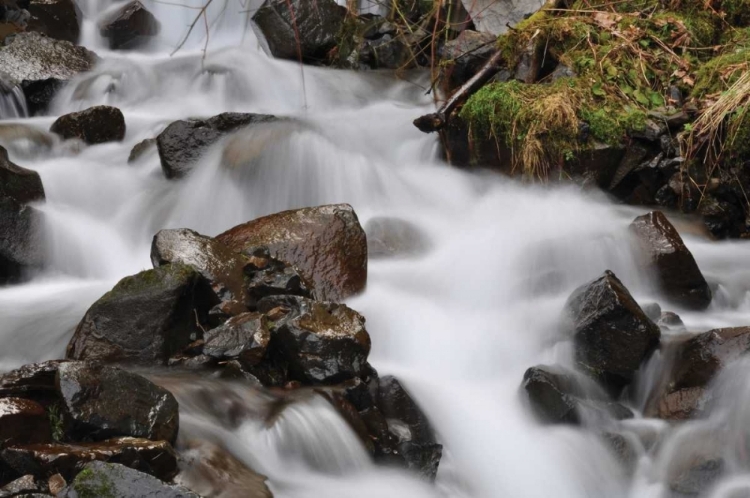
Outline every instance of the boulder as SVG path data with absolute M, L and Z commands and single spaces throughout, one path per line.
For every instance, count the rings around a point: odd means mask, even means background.
M 181 487 L 167 484 L 147 474 L 116 463 L 92 462 L 86 464 L 70 485 L 57 496 L 57 498 L 83 498 L 92 497 L 141 498 L 145 497 L 164 498 L 201 498 L 191 491 Z
M 90 145 L 100 144 L 112 141 L 122 141 L 125 135 L 126 129 L 124 117 L 121 111 L 115 107 L 105 106 L 96 106 L 85 110 L 64 115 L 59 118 L 52 124 L 50 131 L 66 139 L 77 138 Z
M 367 275 L 367 245 L 366 236 L 352 207 L 346 204 L 338 204 L 292 210 L 263 217 L 233 228 L 219 235 L 217 239 L 236 252 L 242 252 L 249 248 L 266 246 L 273 257 L 293 265 L 307 282 L 313 286 L 313 295 L 316 299 L 328 301 L 339 301 L 362 291 L 365 287 Z
M 365 320 L 363 316 L 344 305 L 328 302 L 319 302 L 297 296 L 267 297 L 260 301 L 258 308 L 262 314 L 279 308 L 283 314 L 271 324 L 271 348 L 281 356 L 288 365 L 289 379 L 299 381 L 305 384 L 320 385 L 335 383 L 362 375 L 368 366 L 366 361 L 371 347 L 370 338 L 364 326 Z
M 19 398 L 1 398 L 0 403 L 0 447 L 17 444 L 44 443 L 51 441 L 50 423 L 45 410 L 43 406 L 33 401 Z
M 409 222 L 395 218 L 383 217 L 375 217 L 367 221 L 364 229 L 367 235 L 368 257 L 372 259 L 394 257 L 406 257 L 420 255 L 429 250 L 430 242 L 424 233 L 415 225 Z
M 243 253 L 248 256 L 248 263 L 244 269 L 246 280 L 246 286 L 248 298 L 247 305 L 250 309 L 256 309 L 259 301 L 264 297 L 282 295 L 294 295 L 304 297 L 311 297 L 310 287 L 295 268 L 284 262 L 270 256 L 270 251 L 266 247 L 246 249 Z
M 251 368 L 257 366 L 265 357 L 270 340 L 270 333 L 266 317 L 257 313 L 245 313 L 229 319 L 224 325 L 205 332 L 205 343 L 203 349 L 203 354 L 222 361 L 238 359 L 242 365 Z
M 169 229 L 160 231 L 154 236 L 151 249 L 151 261 L 155 268 L 169 264 L 178 263 L 191 266 L 209 282 L 218 299 L 228 304 L 222 308 L 232 315 L 247 311 L 244 305 L 248 300 L 244 279 L 244 268 L 247 262 L 241 255 L 237 255 L 221 242 L 188 229 Z
M 334 0 L 320 0 L 313 2 L 306 0 L 266 0 L 253 16 L 253 20 L 263 34 L 272 55 L 277 58 L 317 62 L 324 61 L 329 52 L 337 45 L 346 14 L 346 9 L 338 6 Z
M 182 120 L 171 123 L 157 138 L 157 147 L 163 171 L 168 179 L 180 178 L 186 175 L 194 164 L 210 146 L 214 144 L 227 134 L 249 125 L 277 120 L 274 116 L 257 114 L 223 113 L 206 120 L 196 119 Z
M 705 387 L 714 377 L 718 371 L 750 350 L 750 327 L 737 327 L 711 330 L 700 334 L 687 340 L 680 348 L 673 368 L 672 383 L 675 389 L 679 389 L 695 387 Z
M 161 26 L 158 20 L 146 9 L 142 3 L 136 0 L 129 3 L 120 9 L 113 15 L 101 23 L 99 27 L 101 36 L 108 40 L 110 48 L 114 50 L 136 48 L 145 44 L 160 32 Z
M 34 400 L 45 406 L 55 403 L 58 400 L 55 381 L 59 365 L 66 361 L 54 360 L 48 362 L 26 365 L 7 373 L 0 375 L 0 398 L 16 397 Z
M 67 362 L 59 366 L 56 383 L 61 405 L 65 433 L 68 438 L 75 441 L 89 440 L 98 441 L 121 436 L 150 439 L 156 441 L 163 440 L 172 443 L 176 440 L 179 424 L 178 404 L 172 394 L 141 376 L 116 368 L 88 362 Z
M 424 477 L 430 479 L 435 479 L 442 453 L 442 445 L 437 443 L 433 430 L 427 418 L 423 412 L 397 379 L 391 376 L 384 376 L 377 381 L 378 386 L 376 403 L 385 418 L 389 430 L 396 438 L 398 442 L 398 456 L 403 459 L 406 467 Z
M 118 438 L 96 443 L 41 444 L 11 447 L 0 452 L 0 459 L 22 474 L 31 474 L 40 479 L 45 479 L 49 476 L 59 474 L 65 479 L 72 479 L 82 466 L 94 461 L 116 463 L 142 471 L 165 480 L 170 480 L 178 473 L 177 455 L 169 444 L 164 441 L 155 442 L 137 438 Z
M 158 267 L 121 280 L 114 288 L 91 306 L 77 328 L 67 348 L 67 358 L 79 360 L 95 360 L 146 364 L 150 365 L 164 363 L 171 357 L 202 336 L 201 324 L 206 322 L 208 312 L 217 302 L 208 284 L 192 267 L 177 263 Z
M 475 26 L 478 31 L 498 35 L 503 34 L 530 15 L 541 9 L 546 4 L 545 0 L 461 0 L 463 6 L 469 14 Z
M 482 33 L 472 30 L 464 30 L 456 38 L 445 43 L 441 49 L 440 54 L 442 60 L 449 62 L 447 87 L 448 93 L 464 84 L 481 69 L 495 52 L 497 37 L 489 33 Z
M 74 44 L 79 41 L 82 18 L 82 14 L 75 0 L 31 0 L 27 8 L 31 16 L 28 23 L 27 31 L 33 31 L 41 33 L 51 38 L 67 41 Z
M 659 344 L 660 330 L 645 314 L 614 273 L 607 271 L 602 277 L 577 289 L 570 297 L 565 306 L 565 311 L 573 329 L 576 360 L 586 371 L 606 384 L 616 389 L 629 383 L 641 364 Z
M 8 153 L 6 149 L 0 146 L 0 196 L 6 197 L 11 197 L 19 203 L 23 204 L 36 201 L 43 201 L 45 198 L 45 194 L 41 179 L 37 172 L 19 166 L 10 161 Z
M 659 399 L 656 415 L 661 419 L 670 420 L 690 420 L 702 415 L 709 400 L 706 390 L 702 387 L 690 387 L 666 393 Z
M 81 72 L 90 71 L 97 59 L 95 54 L 82 47 L 76 46 L 69 42 L 56 40 L 34 32 L 16 34 L 9 45 L 0 48 L 0 65 L 12 81 L 22 87 L 31 113 L 36 113 L 45 110 L 60 87 Z
M 658 277 L 662 289 L 666 296 L 676 303 L 692 309 L 705 309 L 710 304 L 712 297 L 711 291 L 694 258 L 685 245 L 678 232 L 661 211 L 655 211 L 636 218 L 630 227 L 631 231 L 635 236 L 650 266 Z
M 44 247 L 42 226 L 43 222 L 42 213 L 32 207 L 21 204 L 13 198 L 0 194 L 0 284 L 16 282 L 24 278 L 29 272 L 42 266 L 44 259 Z
M 0 488 L 0 498 L 5 498 L 22 497 L 27 498 L 41 495 L 46 496 L 45 486 L 32 475 L 26 475 L 15 480 Z

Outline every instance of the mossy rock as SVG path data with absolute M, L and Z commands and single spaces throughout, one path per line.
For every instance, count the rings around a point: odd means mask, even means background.
M 169 485 L 153 477 L 122 465 L 98 462 L 93 462 L 86 465 L 69 486 L 58 495 L 59 498 L 140 498 L 146 496 L 157 496 L 161 498 L 201 498 L 196 494 L 182 487 Z

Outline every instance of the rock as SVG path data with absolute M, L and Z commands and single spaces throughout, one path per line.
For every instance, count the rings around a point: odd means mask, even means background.
M 42 485 L 37 481 L 33 475 L 25 475 L 4 486 L 0 490 L 0 498 L 22 497 L 27 498 L 30 496 L 36 496 L 37 493 L 42 493 L 44 490 Z
M 272 498 L 273 496 L 266 484 L 266 477 L 255 472 L 222 448 L 212 444 L 202 442 L 189 442 L 187 451 L 183 451 L 184 467 L 176 482 L 207 497 L 238 498 Z
M 300 272 L 305 281 L 313 284 L 313 296 L 317 299 L 327 301 L 340 301 L 363 290 L 367 280 L 367 245 L 366 236 L 352 207 L 346 204 L 338 204 L 292 210 L 263 217 L 233 228 L 217 236 L 218 240 L 237 252 L 261 246 L 267 247 L 273 257 L 292 265 Z
M 659 400 L 657 411 L 657 416 L 662 419 L 669 420 L 687 420 L 694 419 L 699 416 L 704 412 L 708 399 L 707 393 L 703 387 L 689 387 L 664 394 Z
M 142 158 L 143 156 L 156 147 L 156 138 L 150 138 L 142 141 L 135 145 L 131 151 L 128 158 L 128 163 L 130 164 L 136 162 Z
M 58 495 L 57 498 L 83 498 L 94 497 L 107 498 L 111 497 L 122 498 L 141 498 L 145 497 L 164 498 L 201 498 L 191 491 L 181 487 L 167 484 L 149 475 L 116 463 L 91 462 L 85 465 L 82 470 L 75 478 L 68 488 Z
M 223 325 L 205 333 L 205 342 L 202 353 L 218 360 L 227 360 L 238 359 L 242 365 L 251 368 L 256 366 L 264 359 L 270 340 L 270 333 L 266 317 L 257 313 L 245 313 L 230 319 Z
M 217 303 L 207 282 L 191 267 L 178 263 L 142 272 L 134 276 L 124 278 L 110 291 L 91 306 L 77 328 L 67 348 L 67 358 L 79 360 L 98 360 L 110 362 L 137 363 L 151 365 L 155 363 L 166 363 L 168 359 L 202 336 L 201 324 L 206 322 L 208 311 Z
M 172 443 L 176 440 L 179 424 L 178 404 L 171 393 L 140 376 L 117 368 L 85 362 L 69 362 L 60 364 L 56 381 L 61 404 L 66 436 L 73 440 L 92 440 L 97 441 L 122 436 L 150 439 L 156 441 L 163 440 Z
M 40 479 L 56 474 L 68 480 L 74 477 L 82 465 L 95 461 L 115 463 L 134 468 L 165 480 L 171 480 L 177 473 L 177 455 L 169 444 L 164 441 L 154 442 L 142 439 L 130 438 L 119 438 L 97 443 L 43 444 L 10 447 L 0 452 L 0 458 L 21 474 L 31 474 Z
M 750 350 L 750 327 L 737 327 L 711 330 L 691 338 L 681 345 L 673 371 L 672 382 L 675 389 L 705 386 L 711 381 L 718 371 Z
M 81 140 L 90 145 L 100 144 L 112 141 L 122 141 L 125 135 L 126 129 L 124 117 L 121 111 L 115 107 L 105 106 L 96 106 L 82 111 L 63 115 L 54 122 L 50 129 L 51 132 L 59 135 L 66 140 L 76 138 Z
M 566 313 L 572 322 L 576 359 L 583 368 L 606 384 L 615 388 L 628 384 L 641 364 L 659 344 L 660 330 L 645 314 L 632 297 L 628 291 L 612 272 L 606 271 L 602 277 L 576 290 L 569 298 L 565 306 Z
M 48 483 L 48 487 L 51 494 L 56 495 L 62 491 L 67 485 L 67 483 L 63 477 L 59 474 L 55 474 L 49 478 Z
M 369 220 L 364 227 L 367 237 L 368 256 L 372 258 L 403 257 L 420 255 L 428 251 L 430 246 L 429 240 L 415 224 L 395 218 L 377 217 Z
M 263 297 L 282 295 L 294 295 L 304 297 L 311 297 L 310 287 L 295 268 L 277 259 L 271 257 L 267 247 L 246 249 L 244 253 L 249 257 L 249 263 L 245 266 L 246 286 L 248 298 L 247 305 L 250 309 L 257 309 L 257 304 Z
M 456 38 L 445 43 L 440 52 L 441 60 L 451 62 L 448 71 L 448 92 L 459 87 L 476 74 L 495 52 L 496 36 L 471 30 L 464 30 Z
M 668 128 L 665 119 L 647 119 L 644 124 L 643 128 L 639 130 L 634 130 L 629 133 L 631 137 L 647 141 L 652 143 L 659 144 L 661 136 L 668 132 Z
M 45 192 L 39 174 L 35 171 L 24 168 L 17 165 L 10 161 L 8 153 L 6 149 L 0 146 L 0 196 L 6 196 L 11 197 L 19 203 L 24 204 L 36 201 L 43 201 L 45 198 Z
M 328 54 L 338 43 L 338 34 L 342 29 L 347 9 L 338 6 L 334 0 L 319 0 L 314 3 L 304 0 L 266 0 L 253 16 L 253 20 L 263 34 L 272 55 L 277 58 L 297 60 L 301 59 L 306 62 L 319 62 L 324 60 Z
M 661 318 L 662 312 L 660 305 L 657 303 L 648 303 L 641 306 L 643 311 L 649 319 L 655 322 Z
M 636 236 L 644 255 L 648 258 L 649 264 L 657 274 L 663 292 L 672 300 L 679 304 L 692 309 L 705 309 L 711 303 L 712 293 L 695 260 L 677 231 L 662 212 L 654 211 L 648 214 L 636 218 L 630 227 L 632 233 Z
M 271 324 L 271 346 L 288 364 L 289 378 L 307 384 L 316 385 L 336 383 L 361 375 L 367 367 L 366 361 L 371 347 L 369 335 L 364 326 L 365 318 L 345 305 L 328 302 L 319 302 L 297 296 L 265 297 L 258 306 L 260 312 L 264 313 L 280 307 L 286 314 Z
M 562 78 L 573 78 L 578 77 L 574 69 L 562 63 L 558 63 L 558 64 L 549 76 L 549 81 L 554 82 Z
M 360 62 L 374 69 L 389 69 L 393 70 L 402 69 L 406 69 L 413 65 L 414 59 L 410 48 L 403 40 L 401 36 L 394 36 L 386 34 L 375 40 L 364 40 L 360 49 Z
M 0 48 L 0 65 L 14 83 L 22 87 L 28 103 L 30 112 L 35 113 L 45 110 L 60 87 L 79 73 L 89 71 L 97 60 L 96 55 L 88 50 L 65 41 L 54 40 L 38 33 L 30 32 L 17 34 L 10 44 Z
M 542 69 L 542 65 L 545 60 L 544 53 L 545 43 L 540 39 L 531 39 L 528 43 L 524 50 L 520 55 L 518 63 L 515 69 L 514 78 L 523 83 L 529 84 L 536 83 L 539 79 Z
M 10 197 L 0 194 L 0 284 L 16 282 L 23 279 L 27 274 L 43 265 L 44 257 L 44 247 L 42 226 L 43 222 L 42 213 L 32 207 L 24 205 Z
M 464 7 L 469 14 L 477 30 L 495 35 L 504 34 L 513 26 L 524 20 L 528 16 L 536 12 L 545 5 L 545 0 L 461 0 Z
M 397 379 L 391 376 L 385 376 L 378 380 L 377 404 L 387 422 L 389 431 L 397 438 L 399 454 L 404 460 L 407 468 L 429 479 L 435 479 L 442 453 L 442 446 L 436 442 L 434 432 L 426 416 Z
M 33 401 L 19 398 L 2 398 L 0 402 L 0 447 L 18 444 L 43 443 L 51 441 L 51 435 L 50 424 L 43 406 Z
M 660 328 L 670 330 L 685 330 L 685 326 L 681 319 L 676 313 L 667 311 L 662 313 L 656 323 Z
M 714 457 L 696 457 L 686 465 L 681 466 L 676 469 L 672 469 L 669 478 L 669 488 L 674 493 L 671 497 L 678 498 L 700 496 L 705 496 L 705 493 L 721 478 L 724 473 L 726 465 L 723 459 L 718 455 Z
M 186 175 L 194 164 L 210 146 L 214 144 L 227 134 L 249 125 L 273 121 L 278 119 L 272 116 L 258 114 L 224 113 L 205 120 L 193 119 L 176 121 L 170 124 L 157 138 L 157 146 L 163 171 L 166 177 L 170 179 L 180 178 Z
M 235 253 L 219 241 L 202 235 L 189 229 L 170 229 L 160 231 L 154 236 L 151 249 L 151 261 L 155 268 L 172 263 L 178 263 L 191 266 L 207 280 L 219 300 L 226 303 L 224 310 L 233 315 L 247 311 L 245 305 L 249 300 L 244 280 L 244 268 L 247 264 L 246 259 Z
M 112 50 L 136 48 L 143 45 L 160 32 L 161 26 L 158 20 L 144 7 L 142 3 L 136 0 L 129 3 L 120 9 L 112 16 L 101 23 L 99 27 L 101 36 L 107 39 Z
M 45 406 L 50 405 L 58 400 L 55 381 L 59 366 L 64 360 L 54 360 L 48 362 L 26 365 L 16 370 L 0 375 L 0 398 L 16 397 L 34 400 Z
M 67 41 L 74 44 L 78 43 L 83 15 L 74 0 L 31 0 L 28 5 L 28 10 L 31 16 L 28 24 L 27 31 L 36 31 L 54 39 Z

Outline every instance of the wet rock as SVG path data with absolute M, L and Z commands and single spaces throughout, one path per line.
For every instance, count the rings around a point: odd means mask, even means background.
M 150 151 L 156 147 L 156 138 L 150 138 L 142 141 L 135 145 L 131 151 L 128 158 L 128 162 L 129 164 L 137 162 L 139 160 Z
M 31 474 L 40 479 L 57 474 L 70 481 L 82 467 L 92 461 L 116 463 L 142 471 L 165 480 L 171 480 L 177 473 L 177 455 L 169 444 L 164 441 L 155 442 L 143 439 L 129 438 L 117 438 L 97 443 L 41 444 L 11 447 L 0 452 L 0 458 L 17 471 L 23 474 Z
M 367 237 L 368 256 L 371 258 L 404 257 L 419 255 L 429 250 L 430 242 L 424 233 L 415 225 L 409 222 L 395 218 L 377 217 L 369 220 L 364 227 Z
M 448 91 L 459 87 L 476 74 L 495 52 L 496 36 L 471 30 L 464 30 L 453 40 L 446 42 L 439 53 L 443 61 L 451 62 L 448 72 Z
M 41 267 L 44 261 L 44 245 L 42 239 L 42 226 L 43 222 L 42 213 L 32 207 L 21 204 L 13 198 L 0 194 L 0 284 L 13 283 L 23 279 L 32 271 Z
M 253 16 L 253 20 L 263 34 L 272 55 L 277 58 L 297 60 L 301 59 L 306 62 L 319 62 L 325 59 L 329 51 L 338 44 L 338 34 L 341 30 L 347 10 L 338 6 L 334 0 L 319 0 L 314 3 L 304 0 L 266 0 Z
M 704 387 L 689 387 L 664 394 L 659 400 L 657 411 L 657 416 L 662 419 L 669 420 L 689 420 L 695 418 L 703 413 L 709 399 Z
M 427 418 L 423 412 L 397 379 L 391 376 L 385 376 L 378 380 L 377 404 L 387 422 L 389 431 L 395 436 L 398 442 L 398 451 L 407 468 L 429 479 L 435 479 L 442 453 L 442 446 L 436 442 L 434 432 Z
M 657 324 L 663 329 L 665 328 L 669 330 L 684 330 L 685 328 L 684 324 L 681 319 L 676 313 L 667 311 L 668 312 L 662 312 L 657 322 Z
M 367 367 L 366 361 L 370 350 L 370 338 L 364 326 L 365 318 L 345 305 L 328 302 L 319 302 L 297 296 L 265 297 L 259 304 L 259 311 L 264 312 L 277 308 L 286 311 L 286 315 L 271 323 L 271 348 L 281 356 L 288 363 L 289 378 L 307 384 L 315 385 L 336 383 L 361 375 Z
M 60 397 L 66 436 L 77 441 L 93 440 L 97 441 L 122 436 L 150 439 L 155 441 L 162 440 L 172 443 L 176 440 L 179 425 L 178 404 L 171 393 L 140 376 L 117 368 L 85 362 L 70 362 L 59 365 L 57 380 L 57 388 Z
M 206 332 L 203 354 L 219 360 L 226 360 L 237 359 L 249 368 L 256 366 L 264 359 L 270 340 L 270 333 L 266 316 L 256 313 L 245 313 L 229 319 L 224 325 Z
M 375 40 L 364 40 L 360 49 L 360 62 L 374 69 L 392 69 L 392 70 L 408 68 L 414 61 L 410 48 L 403 40 L 401 36 L 393 36 L 387 34 Z
M 215 297 L 207 282 L 191 267 L 178 263 L 159 267 L 123 279 L 109 292 L 92 305 L 78 326 L 67 348 L 67 358 L 79 360 L 98 360 L 110 362 L 137 363 L 144 364 L 165 363 L 171 357 L 202 336 L 201 324 L 206 322 L 208 311 L 216 304 Z
M 126 131 L 126 126 L 123 114 L 118 108 L 107 106 L 95 106 L 82 111 L 63 115 L 52 124 L 50 131 L 66 139 L 79 139 L 90 145 L 100 144 L 112 141 L 122 141 Z
M 632 297 L 628 291 L 612 272 L 606 271 L 602 277 L 576 290 L 569 298 L 565 306 L 566 313 L 572 322 L 576 358 L 580 365 L 595 377 L 614 388 L 628 384 L 641 364 L 659 344 L 660 330 L 645 314 Z
M 24 168 L 17 165 L 10 161 L 8 153 L 6 149 L 0 146 L 0 196 L 6 196 L 11 197 L 19 203 L 23 204 L 36 201 L 43 201 L 45 198 L 45 192 L 39 174 L 35 171 Z
M 2 398 L 0 402 L 0 447 L 18 444 L 39 443 L 45 443 L 51 440 L 50 424 L 43 406 L 33 401 L 19 398 Z
M 172 498 L 201 498 L 191 491 L 181 487 L 167 484 L 147 474 L 116 463 L 92 462 L 85 465 L 82 470 L 68 487 L 57 498 L 85 498 L 95 496 L 105 498 L 102 489 L 110 496 L 120 498 L 141 498 L 145 497 Z
M 26 475 L 15 480 L 0 488 L 0 498 L 22 497 L 27 498 L 30 496 L 36 496 L 37 492 L 46 496 L 44 487 L 37 481 L 33 475 Z
M 648 318 L 655 322 L 661 318 L 662 312 L 660 305 L 657 303 L 648 303 L 641 306 L 642 309 Z
M 719 370 L 746 353 L 750 350 L 750 327 L 731 328 L 717 329 L 702 333 L 689 339 L 681 346 L 673 372 L 673 385 L 677 389 L 706 386 L 713 378 Z
M 74 44 L 79 40 L 82 18 L 82 14 L 74 0 L 31 0 L 28 5 L 28 10 L 31 16 L 28 23 L 27 31 L 35 31 L 55 39 L 67 41 Z
M 34 400 L 45 406 L 57 401 L 57 393 L 55 381 L 59 365 L 66 361 L 54 360 L 46 362 L 26 365 L 10 372 L 0 375 L 0 398 L 16 397 Z
M 151 261 L 155 268 L 174 263 L 189 265 L 202 275 L 210 284 L 218 299 L 226 304 L 222 309 L 232 316 L 246 311 L 245 304 L 248 300 L 244 279 L 244 268 L 247 262 L 242 256 L 236 254 L 223 244 L 216 240 L 188 229 L 169 229 L 160 231 L 154 236 L 151 249 Z
M 222 448 L 206 442 L 189 442 L 187 450 L 183 451 L 184 467 L 182 471 L 175 481 L 180 484 L 197 492 L 203 497 L 240 498 L 272 498 L 272 494 L 266 484 L 266 477 L 255 472 Z
M 273 121 L 278 119 L 272 116 L 258 114 L 224 113 L 205 120 L 195 119 L 175 121 L 168 126 L 157 138 L 157 146 L 163 171 L 166 177 L 170 179 L 180 178 L 186 175 L 194 164 L 210 146 L 214 144 L 227 134 L 249 125 Z
M 310 287 L 295 268 L 284 262 L 271 257 L 267 247 L 246 249 L 243 253 L 248 256 L 248 263 L 244 269 L 246 277 L 246 285 L 248 300 L 246 304 L 251 309 L 256 309 L 259 301 L 264 297 L 282 295 L 294 295 L 304 297 L 311 297 Z
M 637 218 L 631 225 L 631 231 L 636 237 L 644 254 L 648 259 L 649 263 L 658 276 L 662 290 L 668 297 L 677 303 L 692 309 L 704 309 L 710 304 L 712 297 L 711 291 L 696 262 L 677 231 L 662 212 L 657 210 Z
M 79 73 L 89 71 L 93 66 L 97 58 L 95 54 L 82 47 L 76 46 L 68 42 L 56 40 L 34 32 L 16 34 L 10 44 L 0 48 L 0 65 L 11 80 L 22 87 L 28 103 L 30 112 L 35 113 L 45 110 L 60 87 Z
M 340 301 L 363 290 L 366 284 L 367 272 L 367 243 L 365 234 L 353 209 L 347 203 L 292 210 L 263 217 L 233 228 L 216 238 L 236 252 L 261 246 L 267 247 L 273 257 L 292 265 L 300 272 L 305 281 L 313 285 L 313 295 L 316 299 L 328 301 Z
M 108 40 L 110 48 L 114 50 L 136 48 L 143 45 L 159 33 L 161 27 L 159 21 L 144 7 L 142 3 L 136 0 L 129 3 L 120 9 L 112 16 L 101 23 L 99 27 L 101 36 Z
M 698 496 L 702 496 L 723 476 L 725 469 L 725 461 L 720 457 L 697 457 L 687 464 L 677 469 L 672 470 L 669 480 L 669 488 L 673 493 L 671 498 L 684 498 Z

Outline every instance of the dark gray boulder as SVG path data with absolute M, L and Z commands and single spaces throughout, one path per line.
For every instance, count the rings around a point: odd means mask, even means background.
M 52 124 L 50 131 L 66 139 L 77 138 L 90 145 L 100 144 L 112 141 L 122 141 L 125 135 L 126 127 L 124 116 L 119 109 L 109 106 L 95 106 L 83 111 L 63 115 Z
M 67 348 L 67 358 L 79 360 L 95 360 L 153 365 L 166 363 L 168 359 L 202 336 L 201 324 L 206 322 L 208 312 L 216 303 L 215 296 L 204 278 L 191 267 L 180 263 L 158 267 L 121 280 L 114 288 L 92 305 L 78 326 Z
M 30 170 L 17 165 L 10 161 L 8 153 L 4 147 L 0 146 L 0 196 L 8 196 L 23 204 L 36 201 L 43 201 L 45 198 L 45 194 L 41 179 L 39 175 L 36 171 Z
M 51 38 L 67 41 L 74 44 L 79 41 L 82 18 L 82 13 L 75 0 L 30 0 L 27 8 L 31 16 L 28 23 L 27 30 L 41 33 Z
M 312 2 L 305 0 L 266 0 L 253 16 L 253 20 L 265 37 L 272 55 L 277 58 L 317 62 L 324 61 L 329 52 L 337 45 L 337 38 L 344 22 L 346 9 L 341 7 L 333 0 L 319 0 Z
M 655 211 L 636 218 L 629 228 L 636 238 L 649 267 L 656 273 L 663 292 L 676 303 L 692 309 L 706 309 L 712 300 L 712 293 L 692 254 L 687 248 L 679 234 L 663 213 L 659 211 Z
M 200 496 L 182 487 L 167 484 L 149 475 L 116 463 L 92 462 L 84 466 L 82 470 L 67 488 L 57 495 L 58 498 L 84 498 L 95 497 L 106 498 L 110 497 L 123 498 L 142 498 L 146 497 L 159 498 L 200 498 Z
M 182 120 L 171 123 L 157 138 L 157 146 L 164 174 L 169 179 L 181 178 L 186 175 L 194 164 L 210 146 L 214 144 L 227 134 L 249 125 L 277 120 L 274 116 L 257 114 L 223 113 L 208 119 L 196 119 Z
M 116 368 L 88 362 L 67 362 L 59 365 L 56 384 L 62 410 L 65 434 L 72 441 L 99 441 L 122 436 L 175 442 L 179 426 L 178 404 L 172 394 L 141 376 Z
M 44 260 L 43 223 L 42 213 L 36 209 L 17 202 L 14 198 L 0 194 L 0 284 L 17 282 L 23 279 L 32 271 L 41 267 Z
M 246 368 L 251 369 L 264 360 L 270 341 L 270 334 L 267 317 L 258 313 L 245 313 L 229 319 L 225 324 L 205 333 L 203 354 L 222 361 L 237 359 Z
M 628 384 L 641 364 L 659 344 L 660 330 L 645 314 L 613 272 L 607 271 L 602 277 L 577 289 L 570 297 L 565 306 L 565 312 L 573 330 L 576 358 L 581 367 L 594 377 L 615 388 Z
M 101 36 L 107 39 L 111 49 L 132 49 L 143 45 L 160 33 L 161 26 L 158 20 L 144 7 L 142 3 L 136 0 L 129 3 L 101 23 L 99 27 Z

